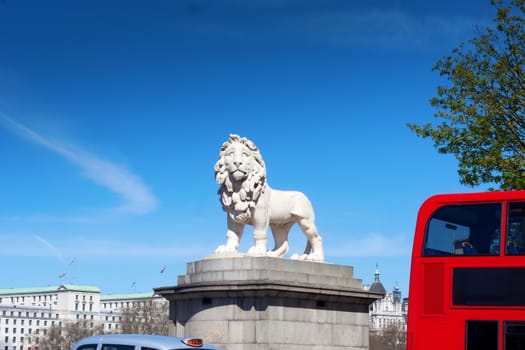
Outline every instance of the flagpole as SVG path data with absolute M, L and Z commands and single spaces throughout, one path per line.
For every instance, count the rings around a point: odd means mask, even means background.
M 72 266 L 71 269 L 72 273 L 71 274 L 71 284 L 75 284 L 76 270 L 76 256 L 75 258 L 74 256 L 69 265 Z

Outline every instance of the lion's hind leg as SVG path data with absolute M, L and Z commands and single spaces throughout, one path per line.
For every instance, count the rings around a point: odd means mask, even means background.
M 321 238 L 318 232 L 313 219 L 308 218 L 304 218 L 300 220 L 299 219 L 298 223 L 302 230 L 308 241 L 305 249 L 305 253 L 298 259 L 302 259 L 311 261 L 324 262 L 324 252 Z

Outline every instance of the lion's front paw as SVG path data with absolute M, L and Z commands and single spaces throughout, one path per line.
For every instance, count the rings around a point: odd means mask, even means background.
M 324 262 L 324 258 L 323 254 L 319 254 L 314 252 L 315 253 L 312 253 L 308 254 L 306 259 L 307 261 L 320 262 Z
M 290 259 L 295 260 L 307 260 L 308 255 L 306 254 L 298 255 L 300 254 L 294 253 L 290 258 Z
M 324 258 L 322 254 L 311 253 L 309 254 L 303 254 L 301 255 L 297 254 L 293 254 L 291 257 L 292 260 L 299 260 L 317 262 L 324 262 Z
M 257 246 L 253 246 L 248 250 L 247 254 L 250 256 L 266 256 L 267 254 L 266 248 Z
M 215 253 L 218 254 L 233 253 L 237 252 L 237 249 L 235 247 L 227 245 L 221 245 L 216 248 Z

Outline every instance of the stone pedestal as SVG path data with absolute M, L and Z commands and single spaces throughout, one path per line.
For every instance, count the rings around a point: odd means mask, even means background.
M 187 274 L 179 277 L 177 286 L 157 287 L 154 291 L 170 301 L 170 318 L 173 322 L 172 335 L 203 337 L 206 341 L 222 347 L 227 350 L 245 350 L 364 349 L 368 349 L 369 316 L 369 305 L 384 295 L 363 290 L 361 280 L 353 278 L 353 267 L 266 257 L 242 257 L 207 259 L 187 264 Z

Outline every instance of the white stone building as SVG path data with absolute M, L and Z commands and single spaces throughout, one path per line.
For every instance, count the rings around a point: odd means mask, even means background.
M 392 292 L 387 292 L 380 281 L 379 271 L 376 267 L 374 282 L 370 285 L 365 286 L 366 289 L 384 293 L 384 298 L 376 301 L 370 305 L 369 315 L 370 325 L 370 332 L 377 333 L 381 333 L 390 326 L 394 325 L 398 327 L 401 331 L 406 332 L 406 320 L 408 308 L 407 307 L 408 303 L 407 299 L 402 299 L 401 290 L 396 285 Z
M 84 286 L 64 284 L 65 285 L 36 288 L 17 288 L 0 290 L 0 350 L 37 350 L 40 338 L 46 336 L 48 327 L 69 322 L 84 321 L 89 328 L 102 323 L 106 332 L 118 332 L 120 317 L 123 308 L 154 298 L 160 301 L 165 299 L 152 293 L 110 295 L 103 296 L 98 288 L 90 286 Z
M 160 296 L 149 293 L 135 293 L 131 294 L 125 294 L 105 295 L 100 298 L 100 313 L 99 311 L 100 320 L 104 325 L 104 332 L 119 332 L 121 317 L 121 313 L 125 310 L 134 307 L 143 307 L 146 302 L 152 301 L 155 303 L 167 303 L 167 300 Z

